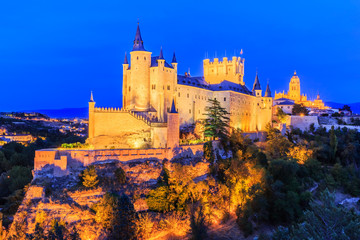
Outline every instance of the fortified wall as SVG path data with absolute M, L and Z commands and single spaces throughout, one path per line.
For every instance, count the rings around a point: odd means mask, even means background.
M 70 168 L 76 168 L 80 166 L 87 166 L 93 163 L 110 160 L 117 160 L 122 162 L 126 162 L 131 160 L 148 159 L 171 159 L 174 157 L 201 157 L 203 154 L 203 144 L 197 145 L 186 145 L 172 149 L 171 148 L 149 149 L 98 149 L 94 150 L 86 149 L 46 149 L 35 151 L 34 168 L 35 173 L 48 165 L 54 168 L 54 176 L 58 177 L 66 175 L 69 173 Z

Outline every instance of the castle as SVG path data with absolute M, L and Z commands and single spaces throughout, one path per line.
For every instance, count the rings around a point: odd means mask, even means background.
M 284 98 L 287 99 L 293 100 L 296 104 L 301 104 L 306 107 L 310 108 L 314 108 L 324 110 L 322 109 L 327 109 L 330 107 L 326 107 L 324 103 L 320 98 L 319 94 L 318 94 L 316 99 L 312 101 L 308 100 L 306 95 L 301 95 L 300 86 L 300 80 L 295 71 L 294 70 L 294 74 L 290 81 L 289 86 L 289 90 L 286 94 L 284 91 L 281 93 L 276 93 L 275 91 L 275 100 Z
M 245 86 L 244 77 L 244 58 L 235 56 L 230 59 L 224 57 L 221 62 L 217 57 L 211 62 L 209 58 L 203 60 L 204 76 L 194 77 L 189 74 L 178 75 L 178 65 L 175 52 L 170 63 L 166 61 L 161 47 L 159 56 L 152 56 L 152 52 L 146 50 L 141 36 L 140 28 L 138 24 L 129 62 L 126 52 L 123 67 L 123 108 L 105 108 L 95 107 L 95 102 L 92 94 L 89 104 L 89 135 L 88 142 L 97 149 L 104 148 L 172 148 L 179 144 L 179 127 L 191 124 L 204 119 L 205 108 L 209 105 L 208 99 L 217 99 L 230 114 L 230 126 L 241 129 L 246 132 L 263 131 L 267 123 L 271 122 L 272 100 L 270 88 L 268 84 L 264 95 L 262 92 L 258 76 L 256 75 L 252 91 Z

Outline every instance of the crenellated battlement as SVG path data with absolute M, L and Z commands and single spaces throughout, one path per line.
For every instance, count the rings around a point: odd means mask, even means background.
M 94 112 L 127 112 L 129 111 L 123 108 L 118 108 L 102 107 L 95 107 L 94 110 Z
M 210 84 L 218 84 L 225 80 L 244 85 L 243 79 L 244 71 L 244 58 L 234 56 L 230 59 L 223 57 L 221 62 L 218 58 L 214 58 L 212 62 L 210 59 L 203 59 L 204 76 L 205 80 Z

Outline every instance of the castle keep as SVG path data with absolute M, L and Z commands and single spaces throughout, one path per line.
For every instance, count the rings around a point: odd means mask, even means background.
M 194 77 L 189 74 L 178 75 L 178 65 L 175 52 L 170 63 L 165 60 L 162 49 L 158 56 L 153 56 L 152 52 L 146 51 L 138 24 L 129 62 L 127 54 L 126 53 L 123 65 L 123 107 L 119 109 L 96 107 L 93 95 L 89 103 L 89 135 L 88 142 L 97 149 L 104 148 L 172 148 L 179 145 L 179 127 L 194 123 L 204 118 L 205 109 L 208 104 L 208 99 L 217 99 L 230 114 L 230 125 L 235 128 L 239 128 L 246 132 L 262 131 L 271 120 L 272 99 L 270 89 L 268 84 L 264 95 L 261 88 L 257 74 L 252 90 L 247 89 L 244 80 L 244 58 L 235 56 L 230 59 L 224 57 L 221 62 L 217 57 L 212 61 L 208 59 L 203 59 L 204 76 Z

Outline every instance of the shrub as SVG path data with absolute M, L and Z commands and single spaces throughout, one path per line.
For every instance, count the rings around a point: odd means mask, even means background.
M 136 235 L 137 239 L 147 239 L 150 235 L 153 229 L 154 223 L 148 213 L 144 213 L 146 214 L 140 214 L 138 215 L 138 219 L 134 222 L 136 222 Z
M 119 182 L 117 183 L 124 184 L 126 183 L 126 174 L 124 170 L 120 167 L 115 170 L 115 174 L 116 180 Z
M 150 191 L 147 197 L 146 201 L 150 210 L 154 211 L 165 212 L 170 211 L 170 203 L 168 198 L 169 192 L 169 188 L 166 186 L 161 186 L 151 191 Z
M 93 188 L 97 186 L 99 182 L 97 173 L 95 167 L 96 166 L 91 165 L 82 172 L 81 177 L 82 183 L 84 187 L 89 188 Z

